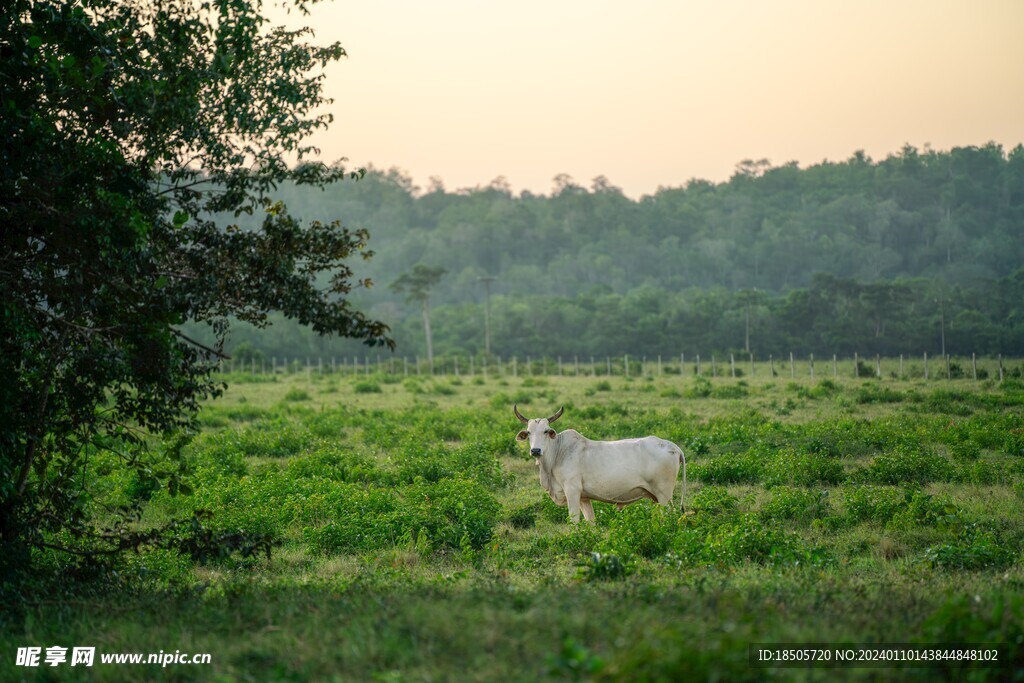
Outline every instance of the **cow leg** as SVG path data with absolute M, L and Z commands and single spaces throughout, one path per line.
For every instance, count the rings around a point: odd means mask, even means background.
M 591 499 L 581 499 L 581 508 L 585 521 L 593 523 L 596 519 Z
M 565 491 L 570 521 L 576 525 L 579 521 L 581 509 L 581 491 L 577 490 L 566 489 Z

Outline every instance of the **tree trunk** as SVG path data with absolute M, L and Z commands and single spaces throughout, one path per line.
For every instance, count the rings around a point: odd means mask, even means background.
M 434 369 L 432 343 L 432 337 L 429 314 L 429 304 L 425 299 L 422 304 L 422 311 L 425 334 L 427 358 L 430 371 L 430 374 L 433 375 Z

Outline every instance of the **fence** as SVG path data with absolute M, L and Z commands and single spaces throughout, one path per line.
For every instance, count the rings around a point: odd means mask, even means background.
M 812 353 L 803 359 L 791 352 L 786 358 L 777 359 L 772 356 L 762 360 L 746 354 L 741 359 L 732 353 L 725 359 L 695 354 L 690 358 L 685 354 L 670 358 L 641 356 L 546 358 L 451 356 L 436 358 L 430 363 L 420 357 L 372 356 L 265 358 L 231 359 L 221 362 L 221 372 L 249 372 L 255 374 L 319 374 L 362 375 L 381 374 L 410 376 L 415 375 L 494 376 L 498 377 L 543 376 L 638 377 L 692 374 L 705 377 L 778 377 L 819 379 L 846 377 L 949 379 L 995 379 L 1002 382 L 1009 372 L 1017 378 L 1023 373 L 1020 366 L 1010 368 L 1001 355 L 994 357 L 955 357 L 948 355 L 931 357 L 927 354 L 894 358 L 837 357 L 817 358 Z

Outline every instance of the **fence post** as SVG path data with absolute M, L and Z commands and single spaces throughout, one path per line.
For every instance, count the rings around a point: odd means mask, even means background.
M 857 352 L 855 352 L 854 357 L 854 377 L 857 378 L 859 377 L 859 357 Z
M 769 354 L 770 372 L 770 377 L 773 378 L 775 377 L 774 363 L 773 356 L 772 354 Z
M 660 353 L 657 358 L 657 366 L 658 370 L 657 373 L 660 378 L 662 375 L 662 359 Z
M 904 360 L 902 352 L 899 357 L 899 379 L 902 380 L 904 373 Z
M 561 356 L 558 356 L 558 373 L 560 377 L 563 376 L 563 369 L 562 360 Z
M 699 377 L 701 372 L 700 367 L 700 355 L 696 353 L 696 373 Z
M 809 356 L 810 372 L 810 377 L 813 381 L 814 377 L 814 356 L 812 352 Z
M 951 380 L 950 354 L 949 356 L 948 352 L 945 356 L 945 360 L 947 380 Z
M 879 380 L 882 376 L 880 364 L 880 355 L 876 353 L 876 375 Z
M 928 364 L 928 360 L 927 352 L 923 353 L 924 371 L 924 377 L 927 381 L 929 378 Z
M 512 362 L 512 373 L 514 378 L 517 377 L 517 358 L 513 355 Z
M 977 382 L 976 354 L 972 352 L 972 379 Z
M 627 353 L 625 356 L 624 354 L 624 373 L 625 377 L 629 377 L 629 358 Z
M 789 357 L 791 373 L 791 379 L 796 377 L 795 376 L 794 356 L 793 352 L 790 352 Z
M 606 355 L 606 375 L 610 377 L 611 376 L 611 372 L 610 357 Z
M 998 354 L 998 363 L 999 383 L 1003 383 L 1004 376 L 1002 358 L 1002 354 Z
M 754 355 L 752 352 L 750 355 L 751 373 L 751 377 L 754 377 L 755 373 L 755 362 Z
M 711 356 L 711 364 L 712 376 L 713 378 L 717 376 L 716 367 L 715 357 L 713 353 Z
M 833 369 L 833 379 L 838 379 L 837 356 L 834 352 L 832 361 Z
M 734 354 L 730 352 L 730 370 L 732 378 L 735 378 L 736 374 L 735 373 L 735 365 Z
M 578 356 L 574 356 L 574 376 L 578 377 L 579 375 L 579 363 Z

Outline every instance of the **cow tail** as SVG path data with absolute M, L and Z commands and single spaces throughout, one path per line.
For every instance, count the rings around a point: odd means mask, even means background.
M 685 455 L 680 448 L 680 455 L 679 455 L 683 471 L 683 484 L 680 508 L 680 512 L 685 513 L 685 504 L 687 488 L 687 483 L 686 462 Z

